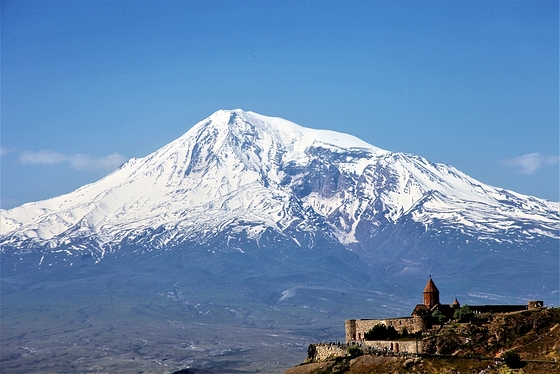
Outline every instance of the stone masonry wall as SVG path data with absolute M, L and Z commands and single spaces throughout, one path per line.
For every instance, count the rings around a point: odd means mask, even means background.
M 397 331 L 401 332 L 405 329 L 410 333 L 414 333 L 419 331 L 423 331 L 425 327 L 423 319 L 417 315 L 413 317 L 394 318 L 386 319 L 368 319 L 346 320 L 345 322 L 346 342 L 359 341 L 364 340 L 365 336 L 364 334 L 378 324 L 382 324 L 388 327 L 390 326 L 394 327 Z
M 423 354 L 423 344 L 422 340 L 416 341 L 402 341 L 366 341 L 362 342 L 362 346 L 369 346 L 381 351 L 386 350 L 394 353 Z
M 372 352 L 369 348 L 379 352 L 386 352 L 389 354 L 421 354 L 424 352 L 422 340 L 415 341 L 407 340 L 400 340 L 398 341 L 364 341 L 357 345 L 361 348 L 363 352 Z M 330 360 L 348 355 L 348 345 L 341 345 L 325 343 L 319 344 L 311 344 L 308 350 L 308 355 L 307 362 L 321 362 Z
M 314 351 L 311 357 L 308 357 L 308 359 L 314 362 L 318 362 L 325 361 L 338 357 L 342 357 L 348 354 L 347 348 L 341 346 L 329 344 L 313 344 L 314 348 Z

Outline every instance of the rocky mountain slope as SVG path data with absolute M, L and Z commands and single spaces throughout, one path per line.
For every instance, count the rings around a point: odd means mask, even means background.
M 448 373 L 452 372 L 497 374 L 502 373 L 560 373 L 560 308 L 553 308 L 501 314 L 481 314 L 468 323 L 450 323 L 436 333 L 432 332 L 419 339 L 423 340 L 429 351 L 420 357 L 413 355 L 395 355 L 375 353 L 356 357 L 361 351 L 353 350 L 354 357 L 349 356 L 321 362 L 308 363 L 288 369 L 284 374 L 331 373 L 335 372 L 351 374 L 364 373 Z M 513 352 L 522 360 L 513 369 L 507 366 L 513 362 L 501 359 L 506 352 Z

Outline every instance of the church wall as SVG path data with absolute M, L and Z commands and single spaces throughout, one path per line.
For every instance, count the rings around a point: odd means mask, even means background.
M 384 319 L 365 319 L 349 320 L 345 321 L 346 342 L 359 341 L 364 340 L 365 336 L 364 334 L 373 328 L 376 324 L 382 324 L 388 327 L 393 326 L 398 332 L 402 332 L 405 328 L 409 333 L 413 333 L 425 330 L 425 325 L 423 319 L 417 315 L 413 317 L 408 317 Z
M 379 351 L 383 351 L 384 350 L 396 353 L 421 354 L 423 353 L 423 340 L 408 341 L 404 340 L 400 340 L 398 341 L 364 341 L 362 345 L 372 347 Z
M 329 344 L 313 344 L 313 349 L 310 351 L 308 348 L 308 357 L 306 361 L 311 362 L 320 362 L 329 360 L 334 359 L 338 357 L 343 357 L 347 355 L 348 351 L 347 347 L 337 345 Z
M 387 351 L 385 352 L 396 354 L 422 354 L 424 351 L 424 344 L 422 340 L 399 340 L 397 341 L 365 341 L 353 347 L 359 347 L 364 352 L 373 352 L 369 349 L 380 352 Z M 311 344 L 308 350 L 308 356 L 305 362 L 322 362 L 334 359 L 338 357 L 343 357 L 349 354 L 348 349 L 353 345 L 344 345 L 329 343 L 321 343 L 317 344 Z

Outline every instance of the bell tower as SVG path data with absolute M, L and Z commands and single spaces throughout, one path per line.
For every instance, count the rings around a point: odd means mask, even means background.
M 430 277 L 426 286 L 423 292 L 423 296 L 424 304 L 428 309 L 432 309 L 434 306 L 439 304 L 440 303 L 439 298 L 439 291 L 432 279 L 430 274 Z

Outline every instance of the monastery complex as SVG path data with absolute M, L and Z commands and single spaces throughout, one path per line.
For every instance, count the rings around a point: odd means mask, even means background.
M 369 331 L 375 326 L 379 324 L 383 324 L 387 327 L 392 327 L 396 330 L 401 333 L 405 330 L 411 334 L 419 332 L 425 332 L 432 328 L 433 318 L 431 318 L 434 312 L 438 311 L 448 319 L 452 319 L 456 310 L 462 307 L 456 298 L 452 304 L 441 304 L 438 289 L 430 276 L 423 292 L 423 303 L 417 305 L 412 312 L 410 317 L 406 317 L 382 319 L 353 319 L 345 321 L 345 327 L 346 343 L 365 340 L 365 333 Z M 519 311 L 544 307 L 542 301 L 529 301 L 527 305 L 467 305 L 475 313 L 502 313 Z

